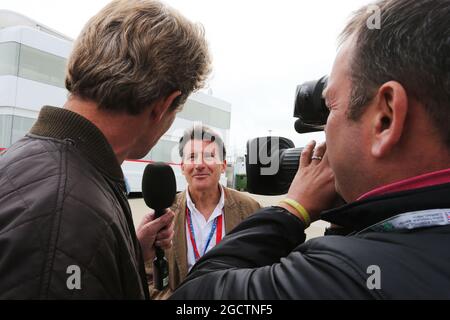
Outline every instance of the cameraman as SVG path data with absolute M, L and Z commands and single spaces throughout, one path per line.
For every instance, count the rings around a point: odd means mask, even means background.
M 336 58 L 324 95 L 330 111 L 326 127 L 327 145 L 316 147 L 313 142 L 305 148 L 300 159 L 300 167 L 285 200 L 277 207 L 265 209 L 247 219 L 196 264 L 185 282 L 173 295 L 174 299 L 404 299 L 450 298 L 450 252 L 445 244 L 450 242 L 450 126 L 450 0 L 384 0 L 376 3 L 381 11 L 381 29 L 369 29 L 366 23 L 371 14 L 367 6 L 356 12 L 342 34 L 341 48 Z M 326 236 L 305 242 L 304 229 L 319 218 L 351 231 L 347 236 Z M 332 205 L 338 193 L 347 201 L 347 205 L 332 210 Z

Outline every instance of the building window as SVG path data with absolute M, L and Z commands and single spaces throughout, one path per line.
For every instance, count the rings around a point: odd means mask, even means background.
M 11 144 L 12 124 L 12 116 L 10 115 L 0 115 L 0 148 L 9 148 Z
M 65 88 L 66 59 L 25 45 L 14 42 L 6 42 L 4 43 L 0 43 L 0 75 L 8 75 L 17 76 L 26 79 L 58 87 Z
M 18 72 L 18 66 L 20 47 L 19 43 L 11 42 L 7 42 L 3 43 L 0 43 L 0 75 L 8 75 L 17 76 Z
M 184 119 L 193 121 L 200 122 L 206 125 L 222 129 L 230 129 L 231 113 L 226 111 L 203 104 L 196 101 L 189 100 L 184 106 L 183 109 L 177 116 Z
M 65 88 L 66 59 L 58 56 L 47 53 L 42 51 L 22 44 L 21 46 L 19 66 L 19 77 L 63 88 Z
M 25 136 L 30 130 L 36 121 L 36 119 L 17 116 L 13 116 L 12 126 L 12 130 L 11 143 L 12 145 L 14 143 Z
M 160 162 L 172 163 L 176 163 L 180 162 L 180 158 L 178 154 L 178 143 L 173 141 L 164 140 L 160 140 L 152 149 L 148 155 L 143 160 L 148 160 Z

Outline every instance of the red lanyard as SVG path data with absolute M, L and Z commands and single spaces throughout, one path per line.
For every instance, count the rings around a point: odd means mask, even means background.
M 206 253 L 207 248 L 208 248 L 211 241 L 213 235 L 217 228 L 216 237 L 216 245 L 221 241 L 222 237 L 222 228 L 223 214 L 221 214 L 221 215 L 215 218 L 212 228 L 207 240 L 204 250 L 203 255 Z M 196 262 L 200 259 L 200 255 L 196 245 L 194 229 L 193 228 L 191 213 L 188 207 L 186 205 L 186 216 L 189 233 L 190 238 L 194 253 L 195 259 Z

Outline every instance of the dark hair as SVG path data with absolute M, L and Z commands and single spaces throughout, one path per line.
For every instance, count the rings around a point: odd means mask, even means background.
M 179 153 L 180 157 L 183 157 L 183 151 L 185 146 L 189 141 L 194 140 L 198 140 L 214 142 L 218 147 L 220 151 L 219 157 L 222 162 L 226 157 L 226 149 L 223 140 L 219 134 L 208 127 L 203 125 L 194 125 L 194 126 L 186 130 L 181 138 L 179 142 Z
M 156 0 L 115 0 L 110 3 L 89 21 L 76 41 L 68 63 L 68 70 L 66 78 L 66 87 L 72 95 L 95 102 L 101 109 L 128 113 L 132 115 L 138 115 L 160 98 L 166 97 L 177 90 L 181 91 L 182 95 L 176 98 L 170 110 L 174 110 L 184 104 L 188 96 L 194 91 L 203 87 L 211 67 L 209 51 L 202 26 L 192 23 L 175 10 Z
M 356 46 L 351 62 L 352 89 L 348 117 L 356 121 L 365 112 L 365 108 L 373 98 L 377 90 L 383 83 L 393 80 L 402 84 L 409 95 L 424 104 L 427 111 L 446 144 L 450 148 L 450 37 L 450 0 L 382 0 L 375 3 L 381 14 L 380 29 L 372 29 L 367 26 L 367 21 L 372 17 L 371 5 L 363 7 L 355 13 L 341 35 L 341 43 L 351 37 L 355 36 Z

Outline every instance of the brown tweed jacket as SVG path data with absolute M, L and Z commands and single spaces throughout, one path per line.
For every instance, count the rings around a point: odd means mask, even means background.
M 187 259 L 186 224 L 186 193 L 184 192 L 178 194 L 171 208 L 175 214 L 175 220 L 173 244 L 172 248 L 164 252 L 169 265 L 169 287 L 163 291 L 158 291 L 153 288 L 152 278 L 151 261 L 146 264 L 146 269 L 149 281 L 148 280 L 150 294 L 153 299 L 167 299 L 186 277 L 188 272 Z M 223 187 L 225 195 L 224 213 L 225 225 L 225 232 L 228 233 L 236 226 L 247 217 L 260 209 L 260 204 L 256 201 L 243 193 L 224 187 Z

